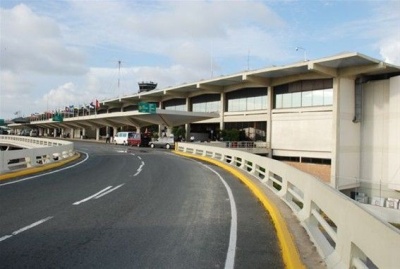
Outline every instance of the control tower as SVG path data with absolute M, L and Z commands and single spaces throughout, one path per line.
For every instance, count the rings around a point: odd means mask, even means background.
M 147 92 L 153 90 L 157 87 L 157 83 L 151 81 L 149 82 L 143 82 L 143 81 L 138 83 L 139 87 L 139 92 Z

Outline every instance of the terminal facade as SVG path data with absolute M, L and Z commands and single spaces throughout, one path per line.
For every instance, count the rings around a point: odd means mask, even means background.
M 169 133 L 173 127 L 181 126 L 186 132 L 186 139 L 193 135 L 199 136 L 199 140 L 219 140 L 220 131 L 235 129 L 240 130 L 242 135 L 241 139 L 264 142 L 270 150 L 269 157 L 290 163 L 301 169 L 325 170 L 321 177 L 333 187 L 348 194 L 365 193 L 370 197 L 400 198 L 400 68 L 358 53 L 346 53 L 320 59 L 300 62 L 285 66 L 272 67 L 215 78 L 163 89 L 153 89 L 139 92 L 132 95 L 114 99 L 100 101 L 99 106 L 89 112 L 81 109 L 61 122 L 55 122 L 50 119 L 38 118 L 32 119 L 29 125 L 39 128 L 42 134 L 46 133 L 51 129 L 57 128 L 77 138 L 83 134 L 98 139 L 107 132 L 114 134 L 118 131 L 130 129 L 143 132 L 149 126 L 157 124 L 159 132 L 164 131 Z M 156 116 L 138 112 L 138 102 L 156 103 L 157 109 Z M 213 114 L 209 117 L 193 117 L 188 121 L 190 113 L 200 115 Z

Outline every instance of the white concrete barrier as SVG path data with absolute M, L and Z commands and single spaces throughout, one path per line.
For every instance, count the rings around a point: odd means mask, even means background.
M 0 173 L 8 172 L 13 170 L 33 167 L 61 160 L 73 156 L 75 153 L 73 143 L 68 141 L 33 137 L 16 136 L 8 135 L 0 135 L 0 144 L 4 146 L 6 145 L 10 145 L 23 148 L 24 149 L 12 150 L 2 150 L 0 153 Z
M 360 204 L 312 176 L 284 163 L 268 158 L 237 150 L 218 147 L 211 147 L 205 144 L 189 143 L 178 142 L 175 148 L 178 151 L 212 158 L 239 168 L 264 184 L 289 205 L 304 227 L 317 248 L 319 253 L 324 259 L 328 268 L 399 268 L 400 231 L 390 224 L 379 219 L 363 208 Z

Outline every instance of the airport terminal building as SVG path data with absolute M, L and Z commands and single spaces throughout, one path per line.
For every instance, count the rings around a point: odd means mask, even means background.
M 321 171 L 321 178 L 326 181 L 333 187 L 346 193 L 366 193 L 371 197 L 376 196 L 400 199 L 400 67 L 388 64 L 358 53 L 345 53 L 329 57 L 234 74 L 163 89 L 143 88 L 137 93 L 119 98 L 100 101 L 94 110 L 88 112 L 84 109 L 79 109 L 71 115 L 64 117 L 63 122 L 56 122 L 51 119 L 40 117 L 31 120 L 29 125 L 39 128 L 41 134 L 48 134 L 46 130 L 58 128 L 76 138 L 84 134 L 97 139 L 110 129 L 113 135 L 118 131 L 129 129 L 141 131 L 148 126 L 156 124 L 159 130 L 170 132 L 173 127 L 182 126 L 186 131 L 186 139 L 195 134 L 202 141 L 219 141 L 221 130 L 241 130 L 241 140 L 256 141 L 263 142 L 269 149 L 269 157 L 290 163 L 301 169 L 310 169 L 317 175 Z M 157 106 L 156 112 L 152 114 L 139 112 L 139 105 L 142 101 Z

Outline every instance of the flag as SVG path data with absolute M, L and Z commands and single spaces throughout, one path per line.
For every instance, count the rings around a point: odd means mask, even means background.
M 87 111 L 88 111 L 88 106 L 86 104 L 82 104 L 81 107 L 83 109 Z
M 94 109 L 98 109 L 100 106 L 100 104 L 98 100 L 96 99 L 90 103 L 90 107 Z

